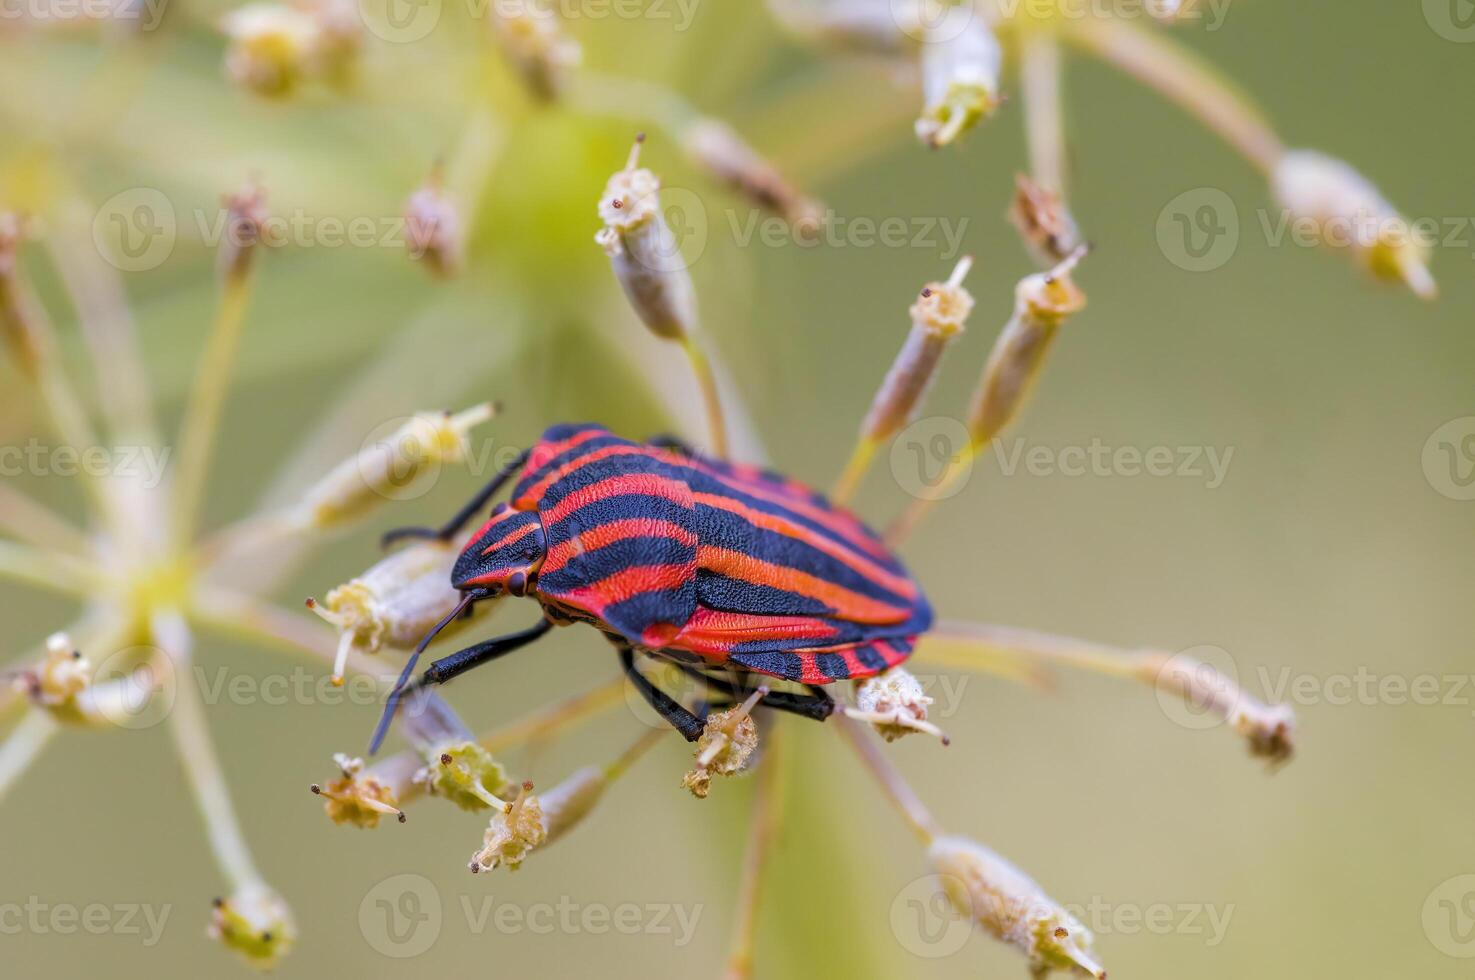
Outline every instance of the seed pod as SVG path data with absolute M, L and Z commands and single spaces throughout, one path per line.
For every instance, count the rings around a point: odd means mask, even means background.
M 910 309 L 912 327 L 904 344 L 876 395 L 862 427 L 862 438 L 874 442 L 882 442 L 894 435 L 913 420 L 935 378 L 947 346 L 963 331 L 974 304 L 973 296 L 961 285 L 974 260 L 968 255 L 958 263 L 948 281 L 928 283 Z
M 990 935 L 1025 952 L 1036 978 L 1055 970 L 1072 971 L 1103 980 L 1107 974 L 1093 956 L 1094 935 L 1069 912 L 1046 895 L 1038 884 L 1009 862 L 984 846 L 963 837 L 943 836 L 933 840 L 928 854 L 940 877 L 943 890 L 956 910 Z
M 1294 712 L 1287 704 L 1268 705 L 1256 699 L 1231 678 L 1207 664 L 1186 654 L 1145 657 L 1138 674 L 1140 679 L 1160 691 L 1181 695 L 1185 701 L 1226 721 L 1247 740 L 1252 757 L 1265 760 L 1272 770 L 1289 762 L 1294 754 L 1296 723 Z
M 1038 374 L 1061 323 L 1085 306 L 1085 294 L 1071 281 L 1070 272 L 1087 251 L 1082 248 L 1052 270 L 1027 276 L 1017 285 L 1014 313 L 996 341 L 974 394 L 967 423 L 971 441 L 975 449 L 986 445 L 1016 416 Z
M 463 461 L 469 453 L 467 433 L 475 426 L 493 417 L 494 409 L 488 402 L 454 415 L 448 412 L 417 414 L 386 439 L 373 443 L 343 462 L 307 491 L 302 501 L 294 511 L 292 519 L 300 528 L 327 529 L 346 523 L 387 500 L 403 496 L 416 481 L 437 466 Z
M 550 101 L 557 97 L 562 88 L 566 72 L 581 62 L 581 49 L 578 43 L 563 34 L 557 15 L 549 6 L 536 0 L 499 0 L 491 5 L 491 21 L 502 48 L 533 94 L 541 100 Z
M 1036 264 L 1047 268 L 1063 261 L 1083 244 L 1075 220 L 1058 193 L 1037 183 L 1026 175 L 1016 175 L 1016 191 L 1009 213 L 1010 219 L 1017 229 Z
M 926 30 L 921 55 L 924 109 L 915 127 L 918 138 L 931 149 L 946 146 L 979 121 L 992 113 L 999 104 L 1002 49 L 990 25 L 972 3 L 948 8 L 943 16 Z
M 320 38 L 320 25 L 309 12 L 278 3 L 254 3 L 234 10 L 226 15 L 221 26 L 228 39 L 225 61 L 226 72 L 230 80 L 259 95 L 275 98 L 290 96 L 311 73 Z
M 929 734 L 949 745 L 949 739 L 938 727 L 927 720 L 927 706 L 933 703 L 934 699 L 926 695 L 919 681 L 902 667 L 894 667 L 886 672 L 856 683 L 857 707 L 845 709 L 846 715 L 855 720 L 869 723 L 888 743 L 913 732 Z
M 420 540 L 384 558 L 358 577 L 330 591 L 322 605 L 309 598 L 307 607 L 340 630 L 340 641 L 332 677 L 335 684 L 341 684 L 344 665 L 351 650 L 371 655 L 386 647 L 399 650 L 413 650 L 423 637 L 458 606 L 462 595 L 449 583 L 460 550 L 448 541 Z M 471 619 L 461 617 L 444 628 L 443 633 L 463 628 Z
M 734 130 L 724 122 L 711 118 L 702 118 L 686 129 L 682 137 L 683 147 L 692 161 L 715 179 L 731 187 L 756 206 L 776 213 L 805 235 L 814 235 L 823 220 L 822 210 L 819 204 L 801 193 L 783 177 L 773 165 L 763 158 Z
M 335 824 L 350 824 L 363 828 L 377 827 L 382 815 L 394 815 L 401 824 L 406 820 L 405 814 L 398 808 L 396 791 L 372 772 L 365 771 L 363 759 L 350 757 L 343 753 L 336 753 L 333 758 L 340 771 L 340 777 L 324 785 L 313 783 L 310 790 L 325 799 L 324 810 Z
M 421 262 L 438 277 L 451 277 L 461 270 L 464 254 L 463 231 L 458 209 L 444 193 L 438 172 L 411 196 L 405 206 L 405 229 L 407 250 L 412 258 Z
M 271 968 L 290 950 L 297 936 L 289 908 L 279 896 L 263 885 L 253 884 L 238 889 L 229 899 L 218 898 L 214 901 L 208 935 L 240 954 L 255 966 Z
M 638 316 L 654 334 L 666 340 L 685 340 L 695 332 L 697 321 L 694 286 L 673 234 L 660 209 L 660 182 L 653 172 L 637 165 L 644 137 L 642 133 L 632 148 L 626 167 L 611 177 L 598 207 L 605 226 L 594 239 L 606 250 L 618 281 Z
M 1271 176 L 1275 195 L 1294 218 L 1311 220 L 1325 245 L 1350 249 L 1376 278 L 1402 281 L 1419 297 L 1430 300 L 1437 296 L 1437 286 L 1428 268 L 1430 249 L 1392 205 L 1388 203 L 1374 185 L 1345 162 L 1314 151 L 1303 150 L 1284 153 Z

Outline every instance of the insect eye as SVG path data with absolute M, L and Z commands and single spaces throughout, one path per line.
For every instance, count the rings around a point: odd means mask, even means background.
M 514 596 L 521 597 L 526 594 L 527 584 L 527 575 L 523 572 L 519 571 L 514 573 L 507 578 L 507 591 Z

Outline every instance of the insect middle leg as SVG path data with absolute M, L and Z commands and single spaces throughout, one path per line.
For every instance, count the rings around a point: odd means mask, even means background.
M 497 494 L 507 481 L 525 466 L 531 450 L 523 450 L 513 461 L 503 468 L 469 501 L 451 518 L 439 528 L 423 527 L 407 527 L 390 530 L 381 537 L 381 547 L 386 548 L 400 540 L 409 539 L 435 539 L 448 542 L 473 518 L 482 510 L 490 499 Z
M 761 699 L 760 704 L 769 708 L 796 714 L 822 722 L 836 710 L 835 700 L 822 688 L 808 684 L 808 689 L 811 693 L 806 695 L 789 692 L 770 692 Z M 694 666 L 673 661 L 676 667 L 684 673 L 702 682 L 712 689 L 738 700 L 745 698 L 754 689 L 722 677 L 715 677 Z
M 622 668 L 630 681 L 658 714 L 675 728 L 689 742 L 697 742 L 705 728 L 705 721 L 696 715 L 658 688 L 635 667 L 633 649 L 629 644 L 617 643 Z

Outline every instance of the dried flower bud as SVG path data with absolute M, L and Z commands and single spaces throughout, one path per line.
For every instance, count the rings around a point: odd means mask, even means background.
M 362 828 L 376 828 L 382 815 L 394 815 L 402 824 L 406 819 L 405 814 L 398 808 L 396 794 L 392 788 L 372 773 L 364 772 L 364 761 L 338 752 L 333 758 L 341 773 L 340 778 L 333 780 L 326 785 L 312 784 L 311 791 L 325 799 L 324 810 L 335 824 L 349 823 Z
M 532 850 L 544 844 L 549 839 L 540 800 L 531 793 L 534 784 L 524 781 L 515 800 L 501 806 L 493 816 L 484 835 L 484 846 L 473 854 L 469 867 L 473 873 L 492 870 L 500 866 L 516 869 Z
M 856 683 L 857 708 L 845 710 L 845 714 L 853 719 L 871 724 L 886 741 L 890 742 L 909 734 L 920 732 L 934 736 L 947 745 L 951 741 L 937 726 L 927 721 L 927 707 L 935 700 L 925 694 L 920 682 L 904 668 L 895 667 L 881 674 Z
M 285 97 L 295 92 L 304 79 L 310 76 L 320 39 L 320 25 L 310 13 L 287 5 L 275 3 L 253 3 L 230 12 L 223 19 L 222 28 L 228 39 L 225 64 L 227 75 L 234 82 L 257 94 L 269 97 Z
M 332 677 L 335 684 L 343 683 L 343 670 L 350 652 L 373 654 L 384 648 L 412 651 L 423 637 L 458 605 L 462 597 L 451 585 L 451 572 L 460 551 L 451 543 L 436 540 L 417 541 L 385 557 L 360 576 L 329 591 L 323 604 L 307 599 L 307 607 L 340 630 L 340 639 Z M 462 617 L 446 626 L 442 632 L 461 629 L 471 619 Z M 473 617 L 489 605 L 484 602 L 472 613 Z
M 15 681 L 15 687 L 35 705 L 61 716 L 75 715 L 77 696 L 89 686 L 93 670 L 92 665 L 73 645 L 68 634 L 58 632 L 47 638 L 45 658 L 38 667 L 22 672 Z
M 1428 268 L 1429 243 L 1419 240 L 1408 222 L 1382 196 L 1375 186 L 1347 163 L 1314 151 L 1289 151 L 1279 160 L 1272 177 L 1274 191 L 1281 204 L 1295 217 L 1313 221 L 1323 242 L 1332 247 L 1352 249 L 1376 278 L 1402 281 L 1417 295 L 1427 300 L 1437 297 L 1437 286 Z
M 1010 220 L 1015 225 L 1032 257 L 1039 266 L 1049 267 L 1064 261 L 1083 244 L 1075 221 L 1058 193 L 1040 185 L 1027 176 L 1021 174 L 1016 176 L 1016 191 L 1009 213 Z
M 538 0 L 499 0 L 491 6 L 491 18 L 498 38 L 505 53 L 535 96 L 546 101 L 556 98 L 562 87 L 565 73 L 580 63 L 582 54 L 578 43 L 564 35 L 554 10 Z
M 223 237 L 217 259 L 218 267 L 223 278 L 233 280 L 243 277 L 249 272 L 259 246 L 272 247 L 279 244 L 271 235 L 268 229 L 269 214 L 266 208 L 266 192 L 262 186 L 252 181 L 238 191 L 224 196 L 223 201 L 226 211 Z
M 996 340 L 970 406 L 968 428 L 974 448 L 992 440 L 1017 414 L 1041 368 L 1059 327 L 1068 317 L 1085 307 L 1085 295 L 1072 281 L 1070 273 L 1086 252 L 1083 246 L 1051 271 L 1026 276 L 1017 286 L 1013 316 Z
M 1039 885 L 1005 859 L 980 844 L 962 837 L 945 836 L 934 839 L 929 849 L 929 857 L 939 874 L 943 890 L 954 907 L 990 935 L 1021 950 L 1028 957 L 1034 975 L 1039 978 L 1055 970 L 1074 971 L 1102 980 L 1107 976 L 1093 954 L 1094 936 L 1082 923 L 1043 892 Z
M 927 30 L 921 53 L 924 109 L 916 124 L 917 137 L 927 146 L 937 148 L 950 144 L 961 134 L 992 113 L 999 104 L 1002 49 L 990 25 L 972 3 L 949 7 L 938 21 Z
M 695 750 L 696 766 L 683 777 L 682 785 L 698 798 L 706 798 L 709 793 L 712 774 L 730 776 L 742 770 L 758 746 L 758 730 L 751 713 L 753 707 L 769 691 L 765 686 L 755 691 L 741 704 L 725 711 L 711 712 L 706 718 L 704 731 L 697 741 Z
M 341 463 L 308 490 L 292 518 L 301 526 L 321 530 L 341 525 L 367 512 L 385 501 L 403 496 L 416 480 L 440 465 L 464 461 L 470 450 L 467 435 L 472 428 L 494 416 L 493 406 L 484 402 L 456 415 L 446 412 L 418 413 L 387 438 L 376 441 Z
M 410 197 L 405 208 L 405 227 L 407 248 L 412 258 L 421 261 L 435 274 L 442 277 L 449 277 L 460 271 L 464 256 L 463 230 L 458 210 L 444 192 L 437 174 Z
M 288 952 L 295 941 L 296 933 L 289 908 L 281 898 L 263 885 L 251 885 L 240 889 L 228 899 L 217 898 L 213 904 L 209 935 L 242 955 L 253 965 L 270 969 Z
M 683 148 L 694 163 L 717 180 L 727 184 L 756 206 L 777 213 L 803 234 L 814 235 L 823 220 L 822 210 L 818 203 L 806 197 L 785 179 L 773 165 L 759 155 L 732 127 L 717 119 L 703 118 L 691 125 L 683 134 Z
M 462 809 L 475 812 L 491 808 L 502 809 L 505 804 L 501 796 L 511 784 L 505 768 L 484 748 L 473 740 L 443 745 L 429 753 L 429 762 L 415 775 L 415 782 L 432 795 L 446 798 Z
M 609 256 L 615 275 L 637 315 L 653 333 L 666 340 L 683 340 L 693 335 L 697 322 L 694 286 L 673 234 L 660 210 L 660 182 L 653 172 L 637 165 L 644 136 L 640 135 L 632 149 L 626 167 L 611 177 L 599 204 L 599 213 L 606 226 L 594 237 Z
M 1187 654 L 1150 656 L 1143 660 L 1139 673 L 1140 679 L 1162 692 L 1181 695 L 1188 702 L 1229 722 L 1238 733 L 1247 739 L 1252 757 L 1264 759 L 1273 770 L 1290 761 L 1294 753 L 1295 714 L 1287 704 L 1267 705 L 1246 692 L 1230 677 L 1204 662 Z

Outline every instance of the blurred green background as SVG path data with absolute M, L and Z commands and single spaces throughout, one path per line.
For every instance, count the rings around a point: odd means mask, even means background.
M 942 615 L 1024 626 L 1130 646 L 1223 647 L 1252 691 L 1301 677 L 1299 757 L 1269 777 L 1229 731 L 1182 728 L 1144 687 L 1071 674 L 1050 694 L 984 676 L 947 675 L 949 750 L 918 738 L 887 748 L 948 828 L 983 840 L 1027 869 L 1060 902 L 1126 911 L 1098 927 L 1098 950 L 1114 977 L 1470 976 L 1475 909 L 1460 875 L 1475 873 L 1468 763 L 1475 709 L 1469 594 L 1475 582 L 1475 504 L 1437 491 L 1425 442 L 1446 421 L 1475 416 L 1469 97 L 1475 47 L 1442 37 L 1419 4 L 1236 1 L 1219 31 L 1175 28 L 1262 103 L 1287 141 L 1347 157 L 1409 215 L 1458 222 L 1459 242 L 1435 250 L 1443 297 L 1433 306 L 1369 281 L 1334 253 L 1267 243 L 1257 213 L 1271 204 L 1261 177 L 1179 111 L 1106 67 L 1072 56 L 1067 84 L 1075 213 L 1098 248 L 1078 275 L 1091 307 L 1071 322 L 1024 418 L 1005 446 L 1233 447 L 1227 478 L 1003 474 L 991 455 L 904 550 Z M 646 110 L 612 90 L 627 119 L 532 105 L 484 49 L 463 5 L 447 3 L 429 36 L 403 45 L 368 39 L 358 88 L 268 103 L 233 88 L 221 72 L 220 5 L 177 0 L 147 36 L 0 28 L 0 156 L 8 198 L 54 179 L 73 180 L 95 207 L 134 187 L 161 190 L 179 214 L 179 239 L 166 262 L 125 278 L 161 411 L 175 421 L 214 306 L 213 256 L 191 217 L 255 174 L 278 214 L 392 219 L 439 155 L 456 153 L 477 103 L 492 107 L 465 274 L 442 285 L 392 247 L 283 247 L 261 266 L 207 507 L 210 524 L 224 524 L 353 451 L 377 424 L 407 411 L 498 399 L 505 413 L 480 432 L 496 445 L 524 445 L 552 421 L 596 418 L 631 434 L 694 427 L 681 364 L 633 325 L 594 243 L 596 199 Z M 408 823 L 366 832 L 332 826 L 305 787 L 330 774 L 330 753 L 361 747 L 378 712 L 373 705 L 222 703 L 209 714 L 246 832 L 267 878 L 292 904 L 302 936 L 280 976 L 716 976 L 725 958 L 752 782 L 726 782 L 700 803 L 677 787 L 688 757 L 674 739 L 658 747 L 578 832 L 513 874 L 468 875 L 482 822 L 442 804 L 417 804 Z M 935 414 L 961 408 L 1029 262 L 1003 215 L 1024 154 L 1017 101 L 954 149 L 928 154 L 909 136 L 916 95 L 874 66 L 820 56 L 779 35 L 759 3 L 703 3 L 684 32 L 664 18 L 572 22 L 591 71 L 659 82 L 735 126 L 842 217 L 965 219 L 978 307 L 930 402 Z M 161 939 L 9 929 L 0 939 L 7 975 L 145 977 L 246 972 L 204 936 L 209 900 L 221 886 L 164 729 L 122 734 L 64 733 L 4 801 L 0 903 L 143 903 L 172 909 Z M 952 267 L 942 246 L 771 246 L 734 240 L 748 207 L 695 173 L 654 126 L 647 163 L 704 202 L 705 245 L 693 269 L 705 318 L 777 466 L 824 486 L 844 462 L 859 419 L 904 333 L 913 292 Z M 760 925 L 759 976 L 1025 976 L 1016 953 L 978 935 L 959 948 L 918 940 L 910 925 L 925 856 L 832 731 L 793 725 L 789 805 Z M 532 651 L 460 681 L 447 697 L 484 729 L 615 675 L 614 658 L 588 630 L 567 630 Z M 476 476 L 447 469 L 427 494 L 383 510 L 271 587 L 288 606 L 372 563 L 381 528 L 437 520 L 471 492 Z M 1221 268 L 1195 275 L 1168 261 L 1157 234 L 1164 206 L 1197 187 L 1227 192 L 1241 217 L 1239 247 Z M 697 919 L 691 938 L 477 924 L 487 899 L 500 907 L 670 905 Z M 360 906 L 398 874 L 424 875 L 443 905 L 434 942 L 413 960 L 382 955 L 361 929 Z M 621 709 L 511 763 L 541 784 L 613 754 L 641 724 Z M 1 585 L 7 640 L 16 655 L 72 616 L 67 601 Z M 287 657 L 208 635 L 197 653 L 203 667 L 267 678 L 297 666 Z M 1332 704 L 1336 677 L 1439 678 L 1439 705 L 1385 695 Z M 18 445 L 39 430 L 31 400 L 7 367 L 0 383 L 0 438 Z M 72 314 L 41 254 L 32 261 L 79 377 L 87 377 Z M 878 524 L 909 500 L 882 458 L 858 504 Z M 17 476 L 15 485 L 73 513 L 82 501 L 67 480 Z M 508 607 L 493 622 L 510 630 L 527 617 Z M 1156 927 L 1132 916 L 1166 906 Z

